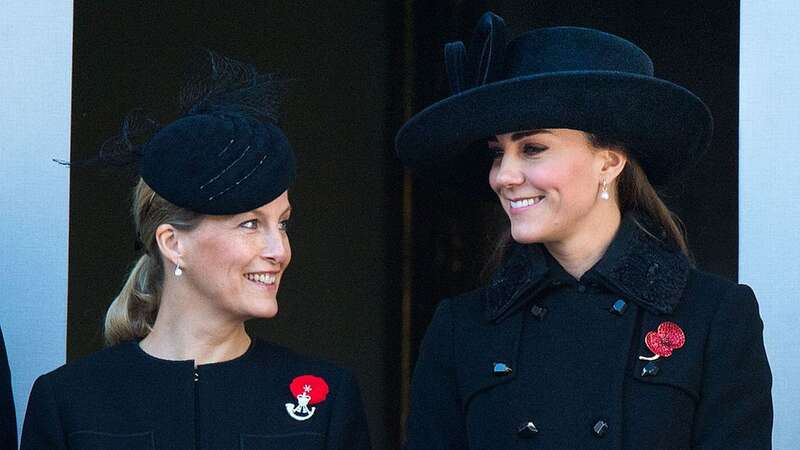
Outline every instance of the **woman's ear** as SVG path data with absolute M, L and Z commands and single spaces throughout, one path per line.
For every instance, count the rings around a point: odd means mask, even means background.
M 622 152 L 611 149 L 601 150 L 601 156 L 603 163 L 601 169 L 601 177 L 609 182 L 611 182 L 617 178 L 624 168 L 627 162 L 627 157 Z
M 162 224 L 157 227 L 155 234 L 155 239 L 161 255 L 174 265 L 180 264 L 181 248 L 180 241 L 177 234 L 177 230 L 172 224 Z

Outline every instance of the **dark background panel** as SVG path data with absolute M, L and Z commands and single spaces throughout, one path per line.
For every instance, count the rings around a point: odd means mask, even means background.
M 386 1 L 213 3 L 183 0 L 170 2 L 75 2 L 73 81 L 73 160 L 92 156 L 102 141 L 117 132 L 124 113 L 139 106 L 158 110 L 163 121 L 170 120 L 186 51 L 203 46 L 281 74 L 290 81 L 283 125 L 298 155 L 298 181 L 290 196 L 296 211 L 290 235 L 295 256 L 279 295 L 280 313 L 274 320 L 250 322 L 249 331 L 308 354 L 324 357 L 354 369 L 361 383 L 376 449 L 399 448 L 408 381 L 418 345 L 439 299 L 479 286 L 487 255 L 507 221 L 493 198 L 470 194 L 469 181 L 442 186 L 440 177 L 464 178 L 458 167 L 438 172 L 404 172 L 394 157 L 391 138 L 407 116 L 448 95 L 442 48 L 447 41 L 467 40 L 478 17 L 489 8 L 505 18 L 511 38 L 533 27 L 561 25 L 589 26 L 618 34 L 640 45 L 654 60 L 657 75 L 687 87 L 706 101 L 716 118 L 713 146 L 697 167 L 662 195 L 683 220 L 699 267 L 735 279 L 737 272 L 738 1 L 619 2 L 571 1 Z M 73 359 L 101 348 L 101 318 L 137 255 L 128 207 L 136 170 L 72 170 L 71 205 L 68 358 Z

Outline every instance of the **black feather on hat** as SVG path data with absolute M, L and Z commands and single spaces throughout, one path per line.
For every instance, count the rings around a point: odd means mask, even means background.
M 276 124 L 278 100 L 281 84 L 272 76 L 259 74 L 249 65 L 209 52 L 209 78 L 199 77 L 188 84 L 181 96 L 181 102 L 186 111 L 184 116 L 159 130 L 141 149 L 140 175 L 149 186 L 165 199 L 176 205 L 199 213 L 219 215 L 245 212 L 269 203 L 289 188 L 295 176 L 295 162 L 292 150 L 285 135 Z
M 179 102 L 184 114 L 172 123 L 162 127 L 142 110 L 135 110 L 125 118 L 120 135 L 104 143 L 97 158 L 90 160 L 88 164 L 123 165 L 138 161 L 140 176 L 156 193 L 177 206 L 203 214 L 218 215 L 235 214 L 255 209 L 272 201 L 289 188 L 295 177 L 295 157 L 286 137 L 277 125 L 278 107 L 284 84 L 271 75 L 260 74 L 250 65 L 208 51 L 204 54 L 202 67 L 193 74 L 180 95 Z

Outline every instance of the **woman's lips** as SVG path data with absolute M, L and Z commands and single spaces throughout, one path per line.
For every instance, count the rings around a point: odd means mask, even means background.
M 277 273 L 271 272 L 256 272 L 252 273 L 247 273 L 243 275 L 248 280 L 262 287 L 269 288 L 274 288 L 277 278 Z
M 509 201 L 509 211 L 512 213 L 522 212 L 523 211 L 534 207 L 540 204 L 545 198 L 545 196 L 534 196 L 532 197 L 520 198 Z

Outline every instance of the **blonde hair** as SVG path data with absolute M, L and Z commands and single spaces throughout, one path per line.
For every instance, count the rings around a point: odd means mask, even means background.
M 122 341 L 145 337 L 151 330 L 157 316 L 161 298 L 165 269 L 155 236 L 157 227 L 162 224 L 169 224 L 180 230 L 190 230 L 196 227 L 201 218 L 201 214 L 179 207 L 165 200 L 140 179 L 133 193 L 132 212 L 137 233 L 145 252 L 135 264 L 121 290 L 109 307 L 104 321 L 104 338 L 107 345 L 112 345 Z

